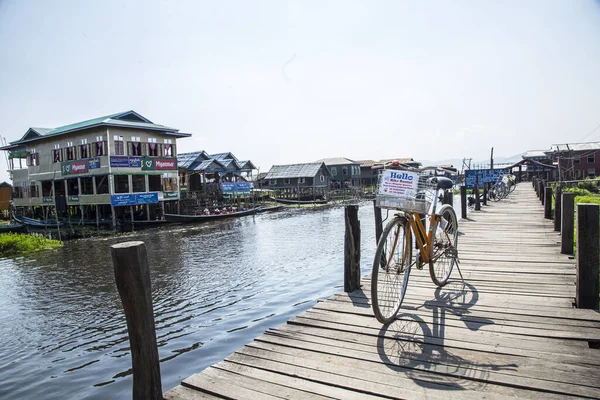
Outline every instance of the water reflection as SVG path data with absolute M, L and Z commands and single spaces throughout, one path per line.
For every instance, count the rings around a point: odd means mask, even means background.
M 343 207 L 317 210 L 295 209 L 200 225 L 178 226 L 160 230 L 137 233 L 133 237 L 69 242 L 60 250 L 35 256 L 0 260 L 0 340 L 4 341 L 0 353 L 0 397 L 41 398 L 69 397 L 88 398 L 129 397 L 131 388 L 130 359 L 125 318 L 115 285 L 109 245 L 126 240 L 141 240 L 146 243 L 150 262 L 153 298 L 164 390 L 179 384 L 180 380 L 223 358 L 270 327 L 276 326 L 313 305 L 316 300 L 343 289 Z M 368 274 L 374 249 L 373 207 L 367 202 L 359 210 L 362 232 L 362 269 Z

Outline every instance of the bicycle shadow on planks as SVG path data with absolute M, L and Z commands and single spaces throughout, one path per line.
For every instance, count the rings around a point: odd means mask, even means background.
M 479 295 L 477 290 L 473 285 L 460 280 L 451 280 L 445 287 L 436 289 L 434 298 L 417 307 L 403 307 L 394 322 L 382 327 L 378 336 L 378 352 L 381 359 L 389 368 L 404 373 L 422 387 L 441 390 L 475 390 L 484 388 L 492 373 L 497 371 L 516 370 L 517 364 L 497 364 L 485 362 L 485 357 L 480 361 L 470 359 L 479 354 L 472 351 L 475 346 L 464 338 L 460 331 L 466 327 L 469 332 L 475 332 L 484 326 L 494 324 L 490 319 L 471 316 L 469 308 L 478 302 Z M 447 329 L 451 332 L 450 337 L 446 338 Z M 445 318 L 449 314 L 456 318 Z M 444 342 L 451 341 L 450 345 Z

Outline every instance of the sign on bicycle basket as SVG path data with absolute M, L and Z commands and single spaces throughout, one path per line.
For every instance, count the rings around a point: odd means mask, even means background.
M 419 180 L 418 174 L 415 172 L 395 170 L 383 170 L 380 179 L 379 190 L 379 194 L 392 196 L 409 197 L 414 198 L 417 193 L 417 187 Z

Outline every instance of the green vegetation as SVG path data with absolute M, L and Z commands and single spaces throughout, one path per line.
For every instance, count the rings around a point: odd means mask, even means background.
M 0 234 L 0 256 L 3 257 L 13 256 L 18 254 L 42 250 L 49 249 L 55 249 L 62 246 L 62 242 L 55 240 L 45 238 L 44 236 L 38 235 L 10 233 L 3 234 Z

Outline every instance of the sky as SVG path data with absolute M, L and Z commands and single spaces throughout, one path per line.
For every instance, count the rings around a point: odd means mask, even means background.
M 206 150 L 210 154 L 230 151 L 241 160 L 250 160 L 264 173 L 274 164 L 303 163 L 331 157 L 345 157 L 356 160 L 412 157 L 417 160 L 487 159 L 493 146 L 495 156 L 509 156 L 536 149 L 547 149 L 554 143 L 600 140 L 600 97 L 600 1 L 390 1 L 376 0 L 354 1 L 230 1 L 0 0 L 0 135 L 9 142 L 19 139 L 29 127 L 54 127 L 132 109 L 156 123 L 172 126 L 194 136 L 178 141 L 179 152 Z M 0 181 L 7 180 L 5 160 L 1 157 Z

